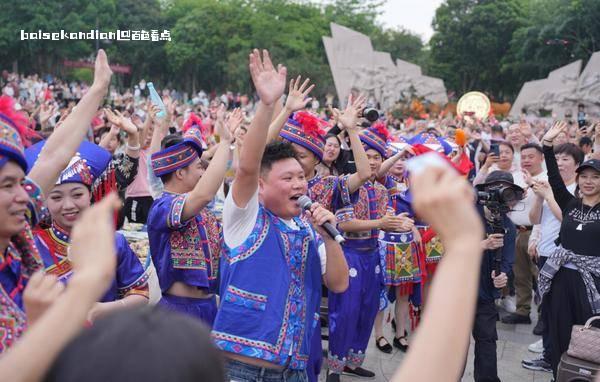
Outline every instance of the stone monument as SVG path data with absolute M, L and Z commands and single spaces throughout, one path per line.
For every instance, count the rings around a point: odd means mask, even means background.
M 337 24 L 331 23 L 332 37 L 323 36 L 323 41 L 333 77 L 339 101 L 344 106 L 350 93 L 355 92 L 366 94 L 372 102 L 378 103 L 383 110 L 389 109 L 398 101 L 410 101 L 413 96 L 421 97 L 427 101 L 444 106 L 448 100 L 443 80 L 422 75 L 421 68 L 417 65 L 401 60 L 394 61 L 389 53 L 375 51 L 368 36 Z
M 564 118 L 566 114 L 576 115 L 578 104 L 584 104 L 588 115 L 594 117 L 600 117 L 600 52 L 596 52 L 591 57 L 583 71 L 581 71 L 582 61 L 578 60 L 551 72 L 546 79 L 531 81 L 525 83 L 522 88 L 510 111 L 509 116 L 516 119 L 522 114 L 540 116 L 545 112 L 554 115 L 559 118 Z

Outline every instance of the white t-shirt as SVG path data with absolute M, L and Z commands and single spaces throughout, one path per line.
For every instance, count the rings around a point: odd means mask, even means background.
M 559 234 L 561 223 L 554 215 L 550 209 L 547 202 L 545 200 L 543 204 L 540 224 L 541 228 L 541 236 L 537 246 L 537 251 L 540 256 L 548 257 L 555 251 L 557 247 L 554 242 L 557 238 Z M 575 182 L 566 187 L 571 194 L 574 194 L 577 184 Z
M 529 218 L 529 213 L 533 204 L 535 196 L 532 190 L 528 189 L 525 197 L 522 201 L 518 202 L 513 211 L 508 214 L 509 217 L 515 225 L 530 226 L 532 225 Z M 516 184 L 524 188 L 527 187 L 522 177 L 523 177 L 521 170 L 512 173 Z M 547 175 L 546 171 L 542 171 L 539 175 L 532 176 L 532 180 L 547 181 Z
M 258 215 L 259 208 L 258 189 L 244 208 L 237 206 L 233 199 L 232 192 L 229 192 L 225 200 L 223 211 L 223 232 L 225 244 L 231 248 L 234 248 L 242 244 L 250 235 L 256 223 Z M 325 245 L 321 244 L 318 248 L 322 274 L 326 274 L 326 252 Z M 299 228 L 294 220 L 290 220 L 280 219 L 292 229 L 298 230 Z

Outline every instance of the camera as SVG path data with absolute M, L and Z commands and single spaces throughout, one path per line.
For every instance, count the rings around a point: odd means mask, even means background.
M 495 186 L 482 191 L 477 191 L 477 202 L 493 210 L 496 210 L 500 212 L 505 213 L 510 211 L 509 203 L 518 201 L 523 198 L 523 192 L 507 185 L 498 185 L 500 186 Z
M 377 109 L 369 107 L 365 107 L 362 112 L 362 116 L 368 120 L 368 121 L 373 122 L 377 121 L 379 119 L 380 115 L 379 111 Z

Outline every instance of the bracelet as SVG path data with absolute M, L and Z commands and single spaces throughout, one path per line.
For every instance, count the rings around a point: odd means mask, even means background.
M 141 149 L 141 145 L 139 143 L 137 146 L 133 146 L 133 147 L 128 144 L 126 146 L 127 151 L 128 150 L 135 151 L 139 151 Z

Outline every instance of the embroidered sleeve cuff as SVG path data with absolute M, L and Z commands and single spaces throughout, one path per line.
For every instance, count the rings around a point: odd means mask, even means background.
M 346 173 L 346 175 L 341 176 L 340 175 L 338 184 L 339 192 L 341 196 L 342 203 L 345 205 L 349 205 L 354 203 L 357 201 L 351 199 L 351 196 L 349 188 L 349 179 L 350 175 Z
M 23 186 L 29 196 L 28 211 L 26 217 L 29 221 L 32 227 L 35 227 L 42 218 L 45 212 L 44 201 L 44 197 L 40 186 L 33 180 L 27 177 Z
M 119 295 L 122 298 L 132 295 L 140 295 L 149 298 L 149 283 L 148 285 L 149 277 L 149 273 L 147 269 L 138 279 L 131 284 L 125 287 L 118 289 Z
M 354 212 L 352 207 L 348 207 L 350 208 L 343 208 L 337 211 L 336 214 L 336 220 L 338 224 L 344 222 L 350 221 L 354 219 Z
M 169 213 L 167 217 L 167 227 L 171 229 L 178 229 L 186 225 L 189 220 L 185 222 L 182 221 L 182 215 L 186 200 L 187 200 L 187 194 L 182 194 L 184 195 L 179 195 L 172 199 Z

